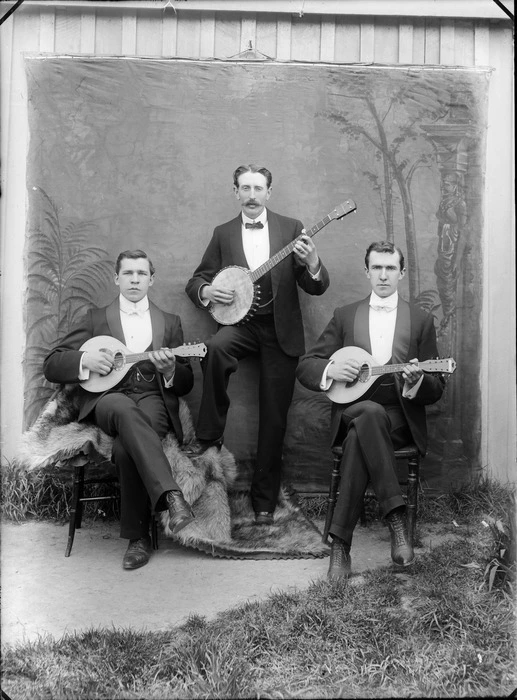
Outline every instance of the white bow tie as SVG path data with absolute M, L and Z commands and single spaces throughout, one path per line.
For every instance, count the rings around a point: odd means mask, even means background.
M 396 309 L 397 307 L 398 306 L 378 305 L 370 304 L 370 308 L 371 308 L 376 311 L 381 311 L 390 312 Z
M 142 309 L 138 310 L 134 309 L 136 310 L 124 310 L 122 311 L 128 315 L 128 316 L 132 316 L 135 315 L 141 318 L 145 318 L 146 313 L 148 309 Z

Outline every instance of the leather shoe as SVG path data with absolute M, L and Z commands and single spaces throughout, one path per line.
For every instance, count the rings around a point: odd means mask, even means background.
M 166 498 L 169 515 L 169 527 L 174 535 L 194 520 L 195 517 L 193 512 L 180 491 L 168 491 Z
M 333 581 L 339 581 L 347 579 L 351 574 L 351 558 L 349 552 L 349 548 L 341 538 L 334 537 L 334 538 L 331 544 L 330 563 L 327 575 L 328 580 Z
M 224 439 L 220 438 L 215 440 L 202 440 L 198 439 L 196 444 L 184 450 L 189 458 L 194 458 L 199 457 L 205 452 L 212 447 L 216 447 L 219 452 L 222 447 Z
M 408 539 L 406 521 L 404 516 L 400 509 L 395 509 L 389 513 L 386 517 L 391 536 L 391 557 L 394 563 L 403 567 L 408 566 L 413 563 L 415 557 L 413 548 Z
M 129 541 L 129 545 L 123 558 L 123 568 L 128 570 L 142 567 L 148 563 L 152 550 L 150 538 L 148 536 L 138 539 L 133 539 Z
M 255 525 L 272 525 L 274 522 L 274 517 L 273 513 L 267 512 L 255 512 Z

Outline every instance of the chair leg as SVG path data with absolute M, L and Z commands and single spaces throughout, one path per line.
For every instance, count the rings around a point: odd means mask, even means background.
M 74 481 L 72 501 L 70 512 L 70 517 L 68 539 L 64 557 L 69 557 L 71 553 L 76 528 L 81 527 L 82 507 L 82 503 L 80 499 L 83 497 L 84 481 L 84 465 L 76 465 L 74 468 Z
M 407 496 L 407 503 L 406 507 L 407 519 L 408 536 L 411 546 L 414 545 L 417 514 L 419 463 L 419 456 L 417 456 L 408 458 L 408 473 Z
M 337 498 L 340 478 L 340 469 L 341 455 L 335 454 L 334 457 L 327 506 L 327 510 L 322 540 L 323 543 L 327 543 L 329 531 L 332 520 Z

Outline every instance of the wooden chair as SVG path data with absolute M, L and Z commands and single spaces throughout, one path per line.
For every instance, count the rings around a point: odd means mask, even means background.
M 73 491 L 70 515 L 68 538 L 64 557 L 70 557 L 76 529 L 81 529 L 84 503 L 93 502 L 120 501 L 120 493 L 102 496 L 98 495 L 90 496 L 85 495 L 85 488 L 93 484 L 112 484 L 116 486 L 119 482 L 117 476 L 108 474 L 114 468 L 112 463 L 106 460 L 97 460 L 91 456 L 82 453 L 71 458 L 69 462 L 73 468 Z M 157 521 L 153 513 L 151 521 L 151 537 L 153 550 L 158 550 L 158 530 Z M 85 479 L 85 470 L 92 470 L 92 475 Z
M 408 536 L 411 546 L 414 542 L 417 513 L 418 486 L 420 463 L 420 455 L 417 448 L 413 443 L 395 451 L 396 460 L 408 460 L 408 475 L 407 482 L 400 482 L 406 486 L 406 514 L 408 530 Z M 332 448 L 333 458 L 333 465 L 330 484 L 326 517 L 322 541 L 327 544 L 329 531 L 339 490 L 340 472 L 340 465 L 343 454 L 342 446 L 338 445 Z M 364 504 L 361 516 L 361 523 L 365 525 Z M 368 488 L 365 495 L 372 493 Z

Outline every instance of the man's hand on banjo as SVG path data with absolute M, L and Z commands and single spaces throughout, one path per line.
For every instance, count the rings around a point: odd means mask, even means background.
M 296 243 L 293 249 L 294 253 L 300 261 L 308 267 L 311 273 L 315 274 L 319 268 L 319 259 L 316 248 L 311 238 L 306 235 L 302 235 L 300 239 Z M 305 234 L 305 229 L 303 229 L 302 234 Z
M 223 288 L 219 288 L 212 285 L 204 285 L 199 293 L 202 300 L 227 305 L 232 303 L 234 299 L 234 290 Z

